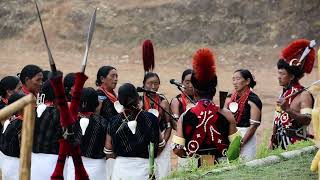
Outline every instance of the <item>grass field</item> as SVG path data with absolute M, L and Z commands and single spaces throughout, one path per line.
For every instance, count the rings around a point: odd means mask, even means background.
M 207 166 L 199 168 L 193 166 L 189 169 L 184 171 L 174 171 L 167 179 L 238 179 L 246 179 L 262 179 L 275 180 L 279 179 L 302 180 L 317 179 L 318 175 L 310 171 L 311 162 L 316 152 L 312 153 L 303 154 L 302 156 L 287 160 L 283 159 L 281 162 L 265 166 L 256 167 L 252 167 L 244 166 L 241 162 L 226 163 L 228 162 L 223 163 L 213 166 Z M 273 151 L 264 148 L 260 148 L 257 154 L 257 158 L 263 158 L 272 155 L 281 155 L 279 154 L 286 151 L 281 149 L 277 149 Z M 302 141 L 292 145 L 290 145 L 288 149 L 289 151 L 302 148 L 308 146 L 313 145 L 312 141 Z M 217 169 L 223 167 L 227 167 L 230 166 L 240 166 L 232 170 L 225 171 L 217 173 L 209 173 L 213 169 Z

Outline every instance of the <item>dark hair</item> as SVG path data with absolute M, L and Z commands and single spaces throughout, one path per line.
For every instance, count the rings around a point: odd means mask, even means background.
M 15 93 L 11 95 L 8 100 L 8 105 L 13 103 L 26 95 L 22 94 L 24 93 Z
M 193 71 L 191 78 L 191 82 L 194 88 L 204 93 L 209 92 L 207 93 L 211 93 L 213 88 L 214 89 L 215 89 L 217 85 L 218 82 L 217 77 L 216 75 L 212 76 L 211 79 L 205 82 L 201 82 L 197 80 L 195 76 L 196 76 L 194 72 Z
M 67 97 L 67 100 L 70 102 L 72 98 L 71 94 L 70 93 L 71 89 L 74 85 L 75 77 L 75 73 L 68 73 L 64 78 L 64 82 L 63 80 L 64 85 L 65 93 Z
M 237 70 L 233 73 L 239 72 L 240 74 L 245 80 L 250 79 L 249 87 L 254 88 L 256 84 L 256 81 L 254 79 L 252 74 L 249 70 L 245 69 L 239 69 Z
M 102 83 L 100 78 L 101 76 L 104 77 L 108 76 L 109 72 L 114 69 L 115 70 L 117 69 L 111 66 L 103 66 L 101 67 L 100 67 L 97 73 L 96 84 L 96 86 L 100 86 Z
M 50 71 L 48 70 L 44 70 L 42 71 L 43 75 L 43 82 L 47 81 L 48 80 Z
M 279 69 L 283 69 L 287 70 L 287 72 L 295 76 L 295 77 L 294 81 L 298 81 L 300 79 L 304 76 L 304 73 L 300 66 L 291 66 L 287 63 L 286 62 L 285 60 L 281 59 L 280 59 L 277 64 L 277 68 Z
M 14 76 L 7 76 L 2 79 L 1 78 L 0 85 L 0 95 L 1 97 L 5 97 L 7 94 L 7 90 L 14 90 L 16 88 L 20 81 L 18 77 Z
M 183 82 L 184 81 L 186 76 L 190 74 L 192 74 L 193 70 L 191 69 L 186 69 L 182 74 L 181 82 Z
M 144 77 L 143 82 L 143 88 L 145 84 L 148 79 L 153 77 L 157 77 L 159 81 L 160 84 L 160 79 L 157 73 L 151 72 L 147 72 Z
M 49 80 L 48 80 L 44 82 L 40 92 L 40 94 L 44 94 L 45 96 L 45 100 L 52 101 L 54 101 L 55 97 L 55 95 L 51 84 Z
M 35 65 L 31 64 L 32 65 L 26 65 L 22 70 L 20 74 L 20 82 L 21 80 L 22 84 L 25 84 L 26 77 L 27 78 L 31 79 L 39 73 L 42 72 L 42 69 L 39 67 Z
M 91 87 L 86 87 L 88 88 L 83 88 L 82 93 L 80 100 L 80 112 L 95 112 L 97 107 L 98 107 L 99 103 L 98 98 L 98 94 L 95 89 L 94 89 Z
M 129 108 L 130 109 L 136 106 L 139 100 L 139 95 L 134 85 L 133 85 L 129 83 L 126 83 L 119 87 L 118 93 L 118 97 L 120 104 L 124 106 L 125 108 Z

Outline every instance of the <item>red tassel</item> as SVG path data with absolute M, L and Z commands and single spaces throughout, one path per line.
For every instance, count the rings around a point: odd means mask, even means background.
M 63 128 L 64 127 L 68 127 L 75 123 L 74 117 L 73 119 L 72 117 L 67 103 L 67 99 L 65 94 L 64 87 L 62 81 L 62 76 L 60 76 L 50 80 L 50 82 L 54 91 L 54 93 L 56 97 L 56 103 L 58 107 L 60 114 L 60 122 Z
M 153 45 L 151 41 L 152 40 L 145 40 L 143 43 L 142 50 L 143 64 L 145 73 L 146 72 L 152 72 L 155 66 L 154 54 L 154 50 Z
M 81 154 L 80 145 L 77 145 L 76 147 L 71 150 L 71 155 L 73 160 L 75 171 L 75 180 L 89 180 L 89 177 L 84 167 L 83 162 L 81 156 Z
M 64 139 L 60 139 L 59 142 L 59 153 L 58 158 L 55 169 L 52 175 L 51 176 L 51 180 L 62 180 L 64 179 L 63 174 L 63 172 L 65 164 L 66 158 L 69 154 L 68 152 L 72 151 L 71 150 L 71 146 L 69 142 L 68 142 Z
M 201 83 L 206 83 L 211 80 L 213 76 L 216 76 L 216 68 L 214 56 L 211 50 L 207 48 L 202 48 L 204 49 L 198 49 L 193 58 L 193 70 L 195 74 L 195 78 Z
M 75 74 L 75 81 L 74 88 L 72 92 L 72 98 L 70 106 L 70 109 L 73 119 L 77 119 L 78 112 L 80 104 L 80 100 L 83 87 L 85 83 L 88 78 L 84 73 L 81 73 L 79 72 Z
M 60 121 L 61 125 L 65 128 L 70 126 L 74 124 L 78 111 L 79 104 L 82 90 L 84 84 L 87 78 L 83 73 L 77 73 L 75 81 L 75 89 L 73 93 L 75 96 L 72 101 L 72 105 L 69 109 L 62 81 L 62 77 L 60 76 L 50 80 L 52 86 L 56 97 L 56 103 L 60 112 Z M 62 139 L 58 142 L 60 143 L 59 154 L 57 162 L 56 167 L 51 177 L 52 180 L 57 180 L 55 179 L 63 180 L 63 171 L 65 163 L 66 157 L 71 154 L 74 162 L 75 170 L 75 174 L 76 180 L 85 180 L 90 179 L 85 169 L 81 158 L 81 154 L 80 145 L 78 145 L 74 148 L 72 148 L 70 143 L 66 139 Z

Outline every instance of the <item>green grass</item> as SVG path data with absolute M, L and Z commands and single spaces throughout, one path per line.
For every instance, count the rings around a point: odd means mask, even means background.
M 227 171 L 206 176 L 207 177 L 201 177 L 201 179 L 206 179 L 210 180 L 219 179 L 235 179 L 239 180 L 244 179 L 246 180 L 251 179 L 259 179 L 274 180 L 278 179 L 299 180 L 306 180 L 317 179 L 318 177 L 317 173 L 311 173 L 310 168 L 311 162 L 315 154 L 305 154 L 305 155 L 292 159 L 286 161 L 282 161 L 278 163 L 266 166 L 254 167 L 255 168 L 250 167 L 242 166 L 234 170 Z
M 202 179 L 204 178 L 204 174 L 212 174 L 205 177 L 208 179 L 233 179 L 231 178 L 240 179 L 273 179 L 271 178 L 280 179 L 287 179 L 287 176 L 291 178 L 288 179 L 313 179 L 317 177 L 317 175 L 310 172 L 310 168 L 311 162 L 315 154 L 308 154 L 301 157 L 290 160 L 284 161 L 273 165 L 261 167 L 252 168 L 244 166 L 240 161 L 235 161 L 231 163 L 224 161 L 219 164 L 212 166 L 205 165 L 201 168 L 197 168 L 192 162 L 187 170 L 173 171 L 167 179 Z M 258 148 L 257 157 L 258 159 L 273 155 L 279 155 L 284 152 L 303 148 L 309 146 L 314 145 L 313 141 L 301 141 L 289 146 L 287 151 L 280 148 L 273 150 L 269 150 L 265 140 Z M 211 170 L 221 168 L 228 167 L 231 166 L 239 166 L 234 170 L 228 171 L 220 173 L 210 173 Z M 191 160 L 194 162 L 195 159 Z M 281 175 L 284 174 L 284 176 Z

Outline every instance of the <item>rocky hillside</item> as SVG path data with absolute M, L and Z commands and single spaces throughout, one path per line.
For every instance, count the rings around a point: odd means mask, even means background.
M 79 42 L 83 42 L 84 36 L 91 13 L 94 7 L 99 7 L 97 22 L 97 31 L 95 35 L 103 45 L 111 44 L 130 45 L 135 45 L 145 38 L 150 38 L 165 46 L 173 46 L 183 43 L 202 43 L 221 46 L 228 44 L 238 43 L 252 45 L 270 45 L 286 43 L 292 39 L 301 37 L 310 38 L 320 38 L 320 0 L 258 0 L 232 0 L 228 1 L 220 0 L 126 0 L 111 1 L 99 0 L 82 1 L 76 0 L 38 0 L 42 13 L 48 35 L 55 35 L 55 39 Z M 34 39 L 39 39 L 38 22 L 36 17 L 34 3 L 30 0 L 0 1 L 0 38 L 24 37 Z

